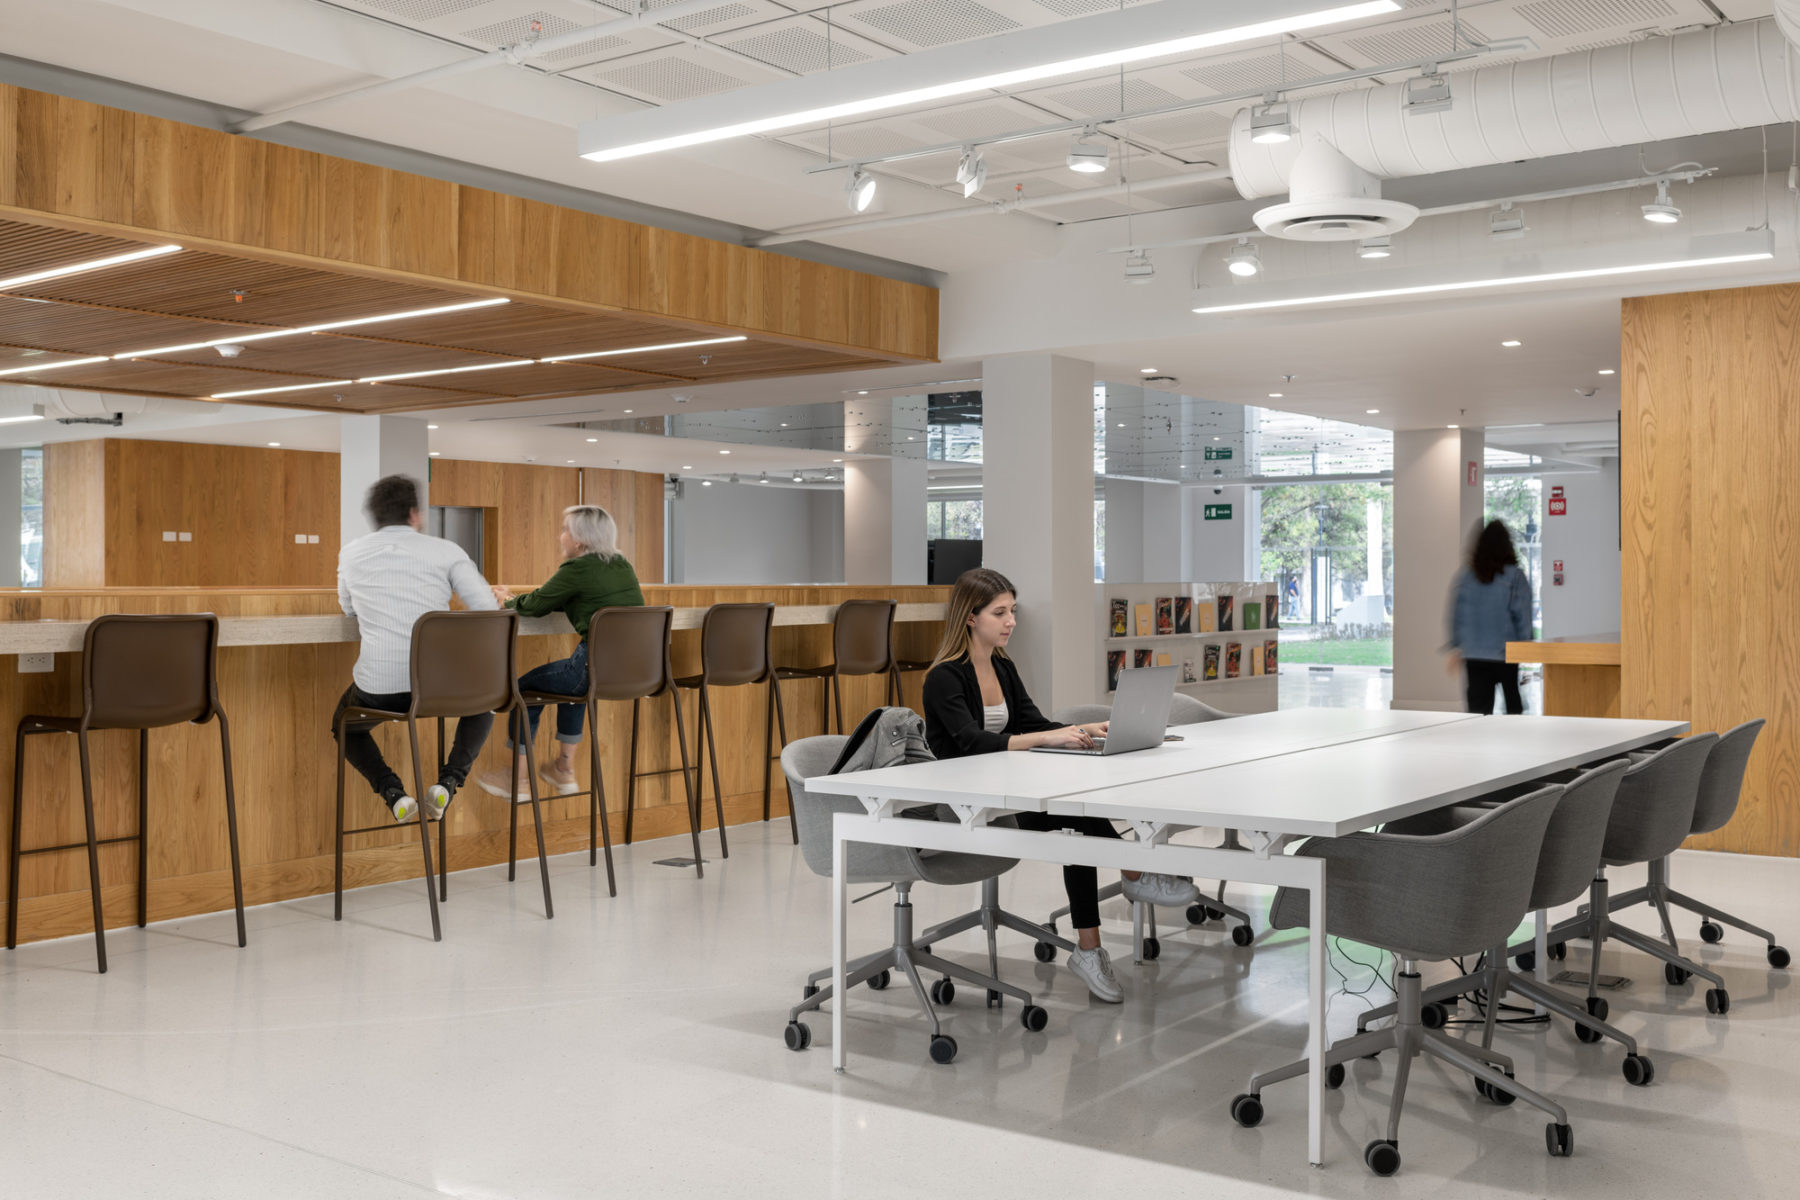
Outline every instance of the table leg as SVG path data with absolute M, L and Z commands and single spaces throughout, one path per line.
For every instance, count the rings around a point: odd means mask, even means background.
M 842 1073 L 846 1068 L 845 1023 L 844 1016 L 849 992 L 846 966 L 848 889 L 847 884 L 847 842 L 844 829 L 834 821 L 832 868 L 832 951 L 833 955 L 832 994 L 832 1055 L 834 1071 Z
M 1308 1160 L 1315 1165 L 1323 1165 L 1323 1117 L 1326 1065 L 1326 946 L 1325 859 L 1294 859 L 1308 865 L 1312 877 L 1307 885 L 1309 892 L 1308 986 L 1309 1006 L 1308 1133 Z

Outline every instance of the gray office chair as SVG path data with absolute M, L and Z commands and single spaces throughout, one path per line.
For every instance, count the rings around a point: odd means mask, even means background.
M 911 984 L 931 1026 L 929 1053 L 934 1062 L 946 1065 L 956 1057 L 957 1043 L 941 1029 L 934 1006 L 948 1006 L 954 998 L 953 978 L 985 989 L 991 1006 L 1003 995 L 1022 1000 L 1021 1024 L 1033 1033 L 1045 1029 L 1049 1015 L 1023 990 L 929 953 L 914 935 L 910 888 L 918 882 L 953 886 L 991 880 L 1016 865 L 1017 859 L 856 843 L 848 850 L 848 882 L 890 884 L 896 889 L 893 944 L 889 948 L 850 962 L 847 985 L 867 982 L 876 991 L 888 987 L 892 970 L 899 970 Z M 804 786 L 806 779 L 829 773 L 848 738 L 841 735 L 824 735 L 795 740 L 783 749 L 781 763 L 787 779 L 803 857 L 815 874 L 831 878 L 833 815 L 839 812 L 863 813 L 863 806 L 853 797 L 810 794 Z M 784 1036 L 788 1048 L 800 1052 L 811 1044 L 810 1028 L 799 1018 L 831 999 L 834 987 L 819 985 L 833 973 L 827 968 L 810 974 L 800 1004 L 792 1008 Z M 920 976 L 921 969 L 936 970 L 941 976 L 928 991 Z
M 1757 737 L 1766 722 L 1762 718 L 1743 723 L 1721 734 L 1707 759 L 1701 777 L 1694 816 L 1688 831 L 1690 836 L 1712 832 L 1727 825 L 1737 810 L 1746 766 Z M 1650 862 L 1648 884 L 1614 897 L 1610 903 L 1613 912 L 1644 902 L 1656 907 L 1669 946 L 1679 949 L 1667 908 L 1671 903 L 1702 916 L 1699 934 L 1702 941 L 1712 945 L 1723 938 L 1722 924 L 1732 926 L 1765 940 L 1767 960 L 1772 968 L 1785 969 L 1790 965 L 1790 953 L 1776 942 L 1772 933 L 1668 887 L 1668 858 Z
M 1584 772 L 1569 784 L 1550 821 L 1536 867 L 1529 907 L 1533 911 L 1566 905 L 1584 894 L 1599 867 L 1610 814 L 1621 777 L 1631 764 L 1621 758 Z M 1488 951 L 1477 970 L 1423 990 L 1421 1019 L 1428 1027 L 1442 1027 L 1449 1017 L 1444 1004 L 1477 987 L 1484 993 L 1483 1048 L 1493 1045 L 1498 1008 L 1508 992 L 1515 992 L 1574 1023 L 1577 1039 L 1588 1044 L 1610 1037 L 1628 1050 L 1622 1069 L 1627 1082 L 1641 1087 L 1653 1080 L 1654 1067 L 1631 1036 L 1605 1023 L 1605 1000 L 1585 1010 L 1569 995 L 1509 966 L 1504 942 Z M 1453 829 L 1479 817 L 1486 807 L 1455 806 L 1386 825 L 1384 832 L 1430 836 Z M 1358 1015 L 1358 1034 L 1375 1020 L 1395 1014 L 1396 1006 L 1388 1003 Z M 1511 1102 L 1491 1094 L 1478 1083 L 1477 1092 L 1500 1103 Z
M 1551 944 L 1581 937 L 1590 940 L 1588 1010 L 1604 1020 L 1607 1004 L 1597 996 L 1598 965 L 1604 942 L 1611 938 L 1655 957 L 1664 964 L 1665 981 L 1675 987 L 1697 974 L 1712 984 L 1704 996 L 1708 1012 L 1722 1016 L 1729 1010 L 1729 997 L 1721 977 L 1652 938 L 1612 922 L 1606 867 L 1657 862 L 1677 849 L 1690 831 L 1705 765 L 1719 736 L 1711 732 L 1691 735 L 1633 763 L 1621 777 L 1604 842 L 1601 865 L 1590 884 L 1588 906 L 1574 918 L 1555 927 L 1547 935 Z
M 1373 832 L 1309 840 L 1295 853 L 1327 860 L 1327 933 L 1391 951 L 1398 959 L 1396 1025 L 1343 1039 L 1326 1050 L 1327 1087 L 1341 1087 L 1346 1062 L 1393 1048 L 1398 1056 L 1385 1138 L 1372 1141 L 1365 1148 L 1365 1163 L 1378 1175 L 1391 1175 L 1400 1165 L 1397 1133 L 1412 1059 L 1423 1051 L 1474 1076 L 1484 1096 L 1522 1099 L 1551 1116 L 1545 1138 L 1551 1156 L 1568 1156 L 1574 1142 L 1565 1111 L 1553 1101 L 1515 1082 L 1507 1056 L 1457 1040 L 1423 1024 L 1420 961 L 1457 957 L 1500 945 L 1526 914 L 1547 826 L 1564 791 L 1553 785 L 1485 811 L 1460 827 L 1430 837 Z M 1260 1092 L 1271 1083 L 1307 1074 L 1308 1059 L 1251 1078 L 1249 1090 L 1231 1101 L 1231 1115 L 1242 1127 L 1256 1126 L 1263 1117 Z M 1303 890 L 1279 888 L 1271 908 L 1271 928 L 1305 927 L 1309 900 Z

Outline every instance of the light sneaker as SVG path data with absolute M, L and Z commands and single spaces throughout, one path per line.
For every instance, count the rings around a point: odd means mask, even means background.
M 441 783 L 432 785 L 425 792 L 425 808 L 427 817 L 434 821 L 442 820 L 451 798 L 451 790 Z
M 402 794 L 388 798 L 387 803 L 397 823 L 404 823 L 410 821 L 418 811 L 417 801 L 409 795 Z
M 1121 1003 L 1124 998 L 1124 993 L 1113 971 L 1109 956 L 1103 948 L 1089 949 L 1078 949 L 1071 953 L 1068 960 L 1068 967 L 1087 987 L 1094 998 L 1107 1003 Z
M 477 777 L 478 786 L 487 793 L 504 798 L 510 798 L 517 802 L 530 802 L 530 781 L 527 777 L 503 768 L 497 768 L 483 773 Z
M 579 791 L 580 787 L 573 770 L 561 770 L 553 763 L 547 763 L 539 769 L 539 779 L 550 785 L 555 795 L 570 795 Z
M 1129 901 L 1161 907 L 1185 907 L 1199 901 L 1198 889 L 1190 880 L 1166 874 L 1144 873 L 1136 880 L 1122 879 L 1122 893 Z

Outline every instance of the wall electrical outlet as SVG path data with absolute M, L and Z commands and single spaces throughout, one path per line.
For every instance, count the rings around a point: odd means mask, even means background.
M 17 655 L 19 673 L 46 673 L 54 670 L 54 655 L 50 653 L 31 653 Z
M 193 533 L 186 531 L 181 531 L 178 536 L 178 540 L 185 543 L 193 541 Z
M 302 534 L 295 534 L 293 538 L 295 544 L 306 544 L 307 540 L 306 535 Z
M 165 542 L 175 542 L 179 539 L 176 531 L 163 531 L 161 539 Z
M 307 540 L 308 544 L 318 544 L 320 540 L 319 535 L 307 535 Z

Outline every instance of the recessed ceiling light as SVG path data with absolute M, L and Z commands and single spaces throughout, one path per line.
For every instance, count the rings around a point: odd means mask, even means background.
M 1158 372 L 1158 368 L 1154 367 L 1146 367 L 1144 368 L 1140 368 L 1140 374 L 1154 374 Z
M 1377 408 L 1370 408 L 1365 410 L 1365 413 L 1369 415 L 1374 415 L 1379 414 L 1381 410 Z
M 292 328 L 249 333 L 238 333 L 206 341 L 171 345 L 116 354 L 111 357 L 121 360 L 156 356 L 200 349 L 246 343 L 335 330 L 371 324 L 398 321 L 507 304 L 510 300 L 503 298 L 491 298 L 442 306 L 318 323 Z
M 1211 439 L 1214 441 L 1220 441 L 1221 437 L 1216 435 Z
M 1501 345 L 1506 348 L 1516 348 L 1522 345 L 1521 341 L 1514 339 L 1510 339 L 1501 341 Z
M 788 427 L 789 423 L 785 422 L 781 422 L 780 425 L 782 427 Z
M 722 455 L 728 455 L 732 452 L 728 449 L 721 449 L 718 453 Z
M 544 363 L 555 363 L 689 348 L 694 347 L 742 342 L 747 340 L 747 336 L 739 335 L 668 343 L 664 343 L 591 352 L 553 356 L 537 360 Z
M 272 441 L 267 443 L 268 446 L 273 447 L 278 447 L 282 444 L 277 441 Z
M 701 486 L 706 487 L 712 486 L 712 481 L 708 480 L 701 481 Z
M 1269 398 L 1283 398 L 1285 394 L 1278 392 L 1267 393 Z
M 690 465 L 683 465 L 681 469 L 684 470 L 691 470 L 694 468 Z
M 428 424 L 428 430 L 436 430 L 440 427 L 435 424 Z
M 1448 424 L 1445 428 L 1455 430 L 1461 427 L 1457 424 Z
M 182 248 L 178 245 L 168 244 L 55 268 L 51 268 L 7 278 L 0 280 L 0 291 L 5 291 L 36 282 L 120 265 L 177 252 Z
M 1606 368 L 1598 370 L 1598 374 L 1604 376 L 1610 376 L 1616 374 L 1615 369 Z
M 435 457 L 440 456 L 440 452 L 435 451 L 431 451 L 428 456 Z
M 594 437 L 589 437 L 585 439 L 589 443 L 597 443 L 598 438 Z
M 106 356 L 78 358 L 51 363 L 12 368 L 0 371 L 0 376 L 23 374 L 35 374 L 40 372 L 110 361 Z
M 839 458 L 832 459 L 833 463 L 841 463 L 845 460 Z

